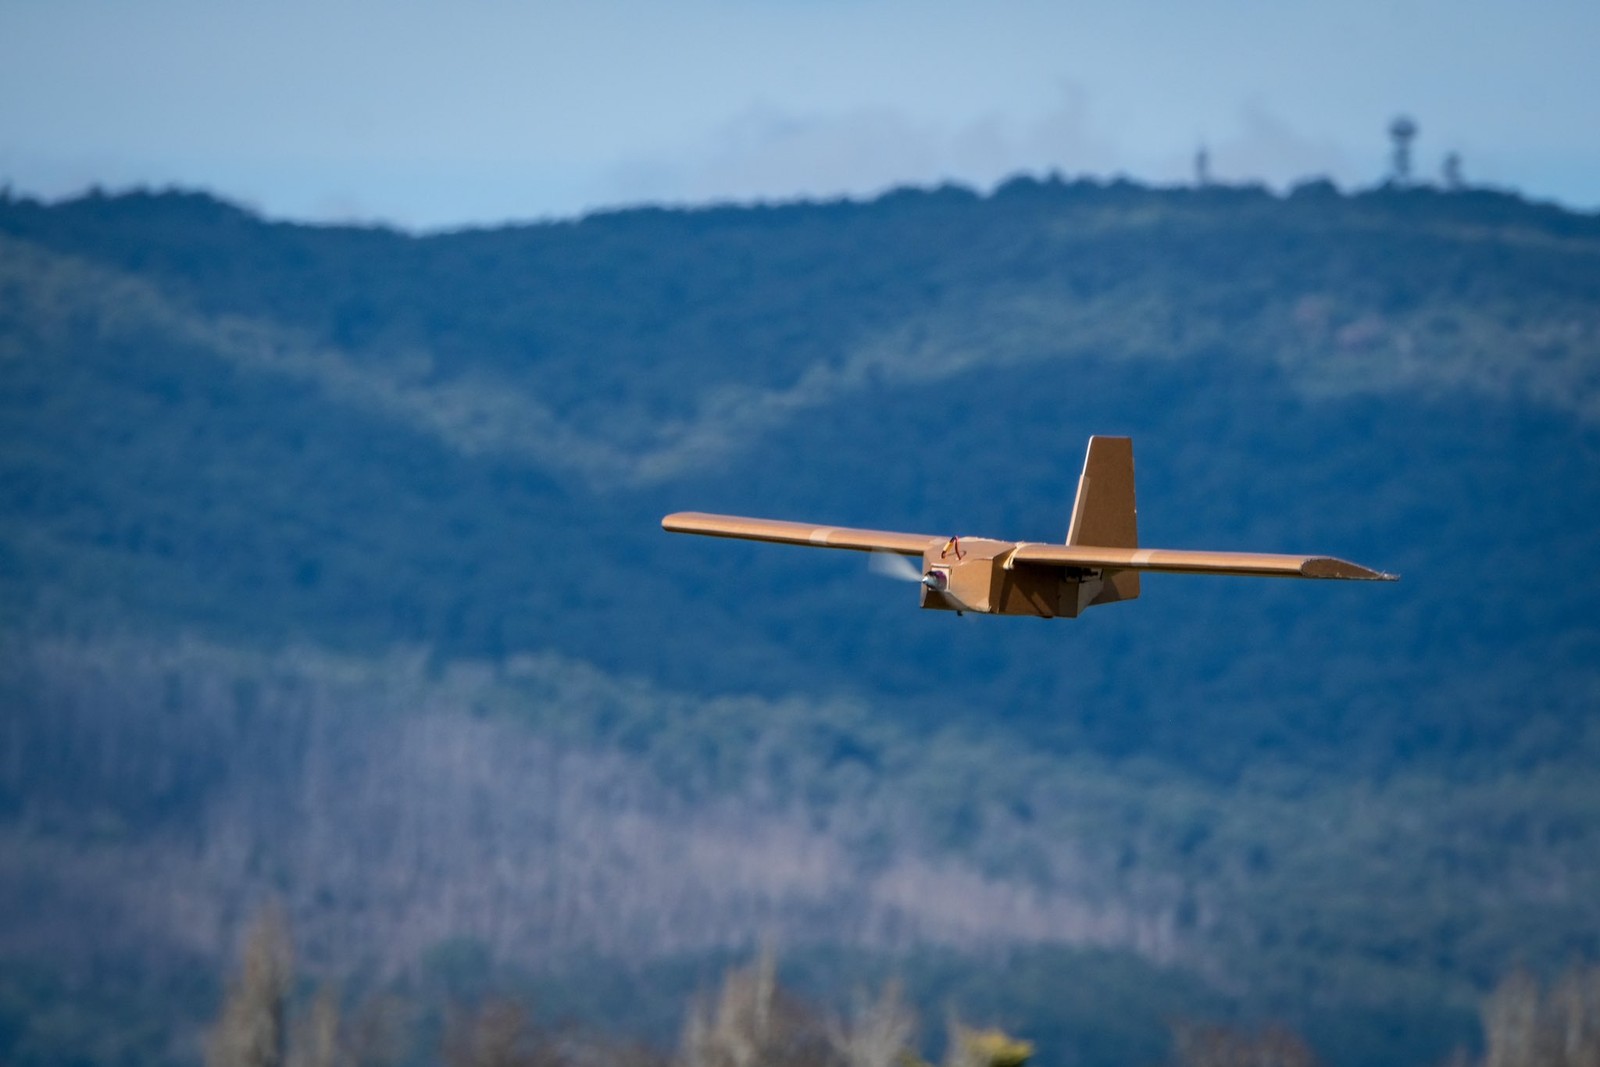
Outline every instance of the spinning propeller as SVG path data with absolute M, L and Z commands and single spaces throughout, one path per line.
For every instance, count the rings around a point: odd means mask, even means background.
M 897 580 L 917 583 L 940 595 L 959 611 L 971 610 L 950 591 L 946 572 L 935 570 L 925 574 L 906 556 L 886 552 L 874 551 L 869 554 L 868 564 L 870 570 L 881 576 Z

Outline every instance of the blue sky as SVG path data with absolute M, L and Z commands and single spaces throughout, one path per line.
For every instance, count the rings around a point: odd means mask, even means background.
M 587 4 L 365 0 L 249 4 L 232 0 L 0 0 L 0 179 L 21 192 L 57 198 L 96 184 L 206 187 L 284 218 L 380 220 L 420 229 L 570 215 L 603 206 L 872 194 L 890 185 L 955 180 L 985 188 L 1012 172 L 1124 175 L 1158 183 L 1188 180 L 1196 147 L 1206 143 L 1217 178 L 1285 184 L 1315 174 L 1355 187 L 1379 180 L 1387 163 L 1386 123 L 1402 110 L 1417 119 L 1416 172 L 1432 178 L 1447 150 L 1460 152 L 1467 177 L 1590 210 L 1600 207 L 1600 9 L 1595 0 L 1349 0 L 1315 5 L 1263 0 L 947 3 L 940 0 L 603 0 Z

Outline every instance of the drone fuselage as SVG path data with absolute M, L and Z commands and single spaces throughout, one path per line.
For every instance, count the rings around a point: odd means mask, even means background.
M 1103 594 L 1105 583 L 1099 569 L 1050 567 L 1011 563 L 1010 556 L 1017 543 L 983 538 L 961 538 L 953 544 L 935 539 L 922 556 L 923 573 L 935 580 L 922 583 L 921 606 L 926 609 L 1021 616 L 1074 618 Z

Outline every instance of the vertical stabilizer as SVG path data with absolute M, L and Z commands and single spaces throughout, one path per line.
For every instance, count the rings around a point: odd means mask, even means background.
M 1095 436 L 1090 439 L 1066 540 L 1067 545 L 1119 548 L 1135 548 L 1138 544 L 1132 438 Z M 1085 606 L 1136 598 L 1139 593 L 1139 575 L 1135 570 L 1105 573 L 1102 589 Z

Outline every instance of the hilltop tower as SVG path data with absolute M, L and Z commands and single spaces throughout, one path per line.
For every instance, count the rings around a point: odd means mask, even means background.
M 1389 126 L 1389 133 L 1393 143 L 1391 181 L 1398 186 L 1410 185 L 1411 167 L 1411 143 L 1418 132 L 1418 126 L 1410 117 L 1402 115 L 1395 118 Z

